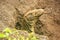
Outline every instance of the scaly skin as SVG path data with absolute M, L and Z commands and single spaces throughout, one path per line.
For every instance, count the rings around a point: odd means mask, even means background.
M 32 28 L 31 30 L 34 32 L 34 28 L 36 25 L 37 20 L 38 21 L 40 16 L 43 14 L 44 14 L 44 9 L 33 9 L 35 10 L 28 11 L 24 16 L 25 20 L 29 22 L 31 22 L 31 24 L 30 24 Z

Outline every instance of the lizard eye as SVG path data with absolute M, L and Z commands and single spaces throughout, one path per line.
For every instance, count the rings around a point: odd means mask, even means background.
M 34 16 L 32 14 L 28 14 L 30 15 L 26 15 L 28 16 L 26 17 L 28 21 L 30 21 L 34 20 Z

